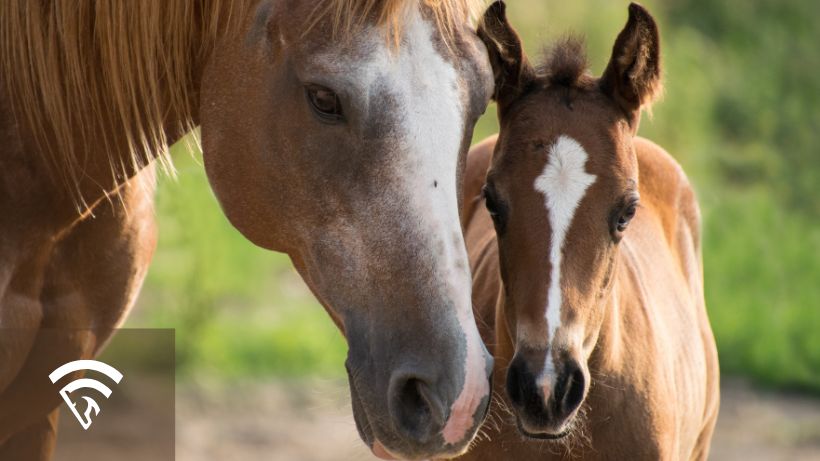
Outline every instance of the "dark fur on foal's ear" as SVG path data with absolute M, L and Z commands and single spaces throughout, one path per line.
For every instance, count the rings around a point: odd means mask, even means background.
M 626 25 L 617 38 L 613 48 L 611 59 L 601 79 L 601 87 L 631 118 L 637 121 L 640 109 L 654 101 L 662 91 L 661 74 L 660 42 L 657 24 L 647 10 L 635 2 L 629 5 L 629 18 Z
M 503 1 L 495 1 L 486 11 L 481 20 L 477 31 L 478 35 L 487 48 L 495 79 L 495 91 L 493 97 L 499 104 L 500 109 L 512 102 L 525 92 L 529 86 L 535 81 L 535 74 L 523 50 L 520 38 L 516 32 L 509 24 L 506 17 L 506 7 Z

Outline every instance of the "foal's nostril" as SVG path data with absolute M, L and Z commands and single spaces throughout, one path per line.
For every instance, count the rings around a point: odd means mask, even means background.
M 574 363 L 569 363 L 556 384 L 555 395 L 554 393 L 555 404 L 558 409 L 560 414 L 567 415 L 577 409 L 583 401 L 585 389 L 585 378 L 583 372 L 579 366 Z
M 508 368 L 506 384 L 508 396 L 513 404 L 517 406 L 523 405 L 524 394 L 523 377 L 522 375 L 524 370 L 521 361 L 514 360 Z
M 544 404 L 540 393 L 536 384 L 536 376 L 531 373 L 526 361 L 522 359 L 515 358 L 512 362 L 507 373 L 507 393 L 512 403 L 519 408 L 526 408 L 534 414 L 540 414 Z
M 442 428 L 446 420 L 444 407 L 439 399 L 427 382 L 416 377 L 409 377 L 397 381 L 390 387 L 395 390 L 392 395 L 391 410 L 396 429 L 408 438 L 424 442 L 428 440 Z

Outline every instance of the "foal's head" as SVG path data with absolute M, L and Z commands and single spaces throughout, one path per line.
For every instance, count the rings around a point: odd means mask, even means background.
M 246 33 L 218 45 L 205 71 L 202 87 L 202 134 L 208 178 L 228 218 L 244 235 L 259 245 L 288 253 L 299 271 L 344 334 L 349 346 L 347 365 L 355 420 L 362 437 L 377 455 L 419 458 L 452 456 L 464 450 L 486 414 L 492 361 L 479 336 L 471 311 L 469 270 L 459 219 L 458 184 L 473 126 L 489 101 L 494 83 L 484 46 L 468 25 L 467 15 L 458 13 L 466 0 L 420 1 L 325 0 L 321 1 L 263 1 L 246 23 Z
M 609 65 L 600 79 L 587 75 L 582 47 L 578 41 L 568 40 L 555 47 L 543 68 L 533 69 L 524 54 L 518 36 L 506 21 L 503 4 L 496 3 L 486 13 L 479 34 L 488 46 L 496 80 L 496 93 L 501 129 L 483 194 L 497 230 L 507 327 L 515 344 L 515 354 L 507 372 L 507 391 L 517 415 L 520 431 L 537 438 L 558 438 L 566 434 L 591 385 L 588 360 L 596 344 L 604 314 L 605 300 L 611 289 L 619 244 L 638 208 L 638 169 L 633 143 L 642 106 L 652 100 L 660 88 L 659 42 L 656 24 L 646 10 L 633 3 L 629 8 L 629 21 L 616 40 Z

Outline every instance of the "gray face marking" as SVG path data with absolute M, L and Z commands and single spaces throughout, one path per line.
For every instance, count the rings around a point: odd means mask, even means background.
M 402 29 L 403 37 L 399 49 L 390 49 L 391 45 L 379 31 L 365 30 L 356 39 L 357 51 L 352 53 L 317 55 L 324 78 L 336 81 L 334 87 L 345 88 L 355 105 L 356 117 L 367 121 L 367 136 L 379 137 L 387 134 L 394 145 L 390 152 L 391 184 L 383 184 L 384 203 L 404 205 L 402 214 L 412 219 L 404 225 L 403 233 L 420 237 L 424 243 L 418 248 L 426 254 L 415 255 L 433 260 L 434 277 L 445 298 L 453 301 L 457 324 L 464 338 L 465 349 L 461 390 L 449 409 L 449 418 L 442 432 L 445 443 L 456 444 L 473 435 L 468 433 L 475 425 L 475 415 L 489 394 L 484 347 L 475 324 L 470 296 L 471 282 L 458 212 L 457 168 L 464 135 L 468 108 L 465 99 L 470 91 L 459 77 L 455 64 L 442 57 L 434 40 L 434 27 L 416 9 L 408 14 Z M 366 258 L 367 248 L 352 248 L 346 240 L 347 252 L 357 258 Z M 385 233 L 394 231 L 378 228 L 378 221 L 366 232 Z M 349 241 L 362 245 L 369 240 L 351 235 Z M 382 212 L 391 213 L 388 206 Z M 363 231 L 351 228 L 352 233 Z

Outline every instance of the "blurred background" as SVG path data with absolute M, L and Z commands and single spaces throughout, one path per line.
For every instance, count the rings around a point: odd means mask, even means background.
M 713 459 L 820 459 L 820 300 L 820 26 L 820 3 L 810 0 L 669 0 L 644 2 L 660 24 L 665 72 L 665 96 L 643 120 L 639 134 L 661 144 L 683 165 L 698 192 L 704 220 L 703 248 L 707 305 L 718 345 L 724 384 L 722 410 Z M 366 459 L 348 409 L 343 363 L 347 349 L 341 336 L 284 256 L 253 247 L 227 223 L 210 191 L 198 152 L 189 153 L 183 143 L 173 148 L 178 178 L 162 177 L 157 195 L 160 243 L 140 300 L 127 326 L 177 328 L 178 378 L 178 459 L 205 459 L 231 445 L 251 459 Z M 627 2 L 607 0 L 562 1 L 518 0 L 507 2 L 510 21 L 520 31 L 530 57 L 536 60 L 543 45 L 570 31 L 585 35 L 593 74 L 600 75 L 606 64 L 615 38 L 627 20 Z M 475 142 L 497 131 L 495 107 L 491 106 L 476 128 Z M 233 435 L 224 432 L 227 424 L 241 429 Z M 316 444 L 317 430 L 324 442 Z

